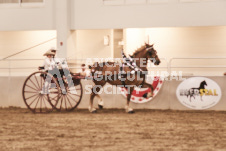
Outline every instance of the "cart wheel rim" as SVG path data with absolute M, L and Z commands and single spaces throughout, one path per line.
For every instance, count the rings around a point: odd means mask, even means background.
M 71 111 L 75 109 L 79 104 L 82 98 L 83 92 L 82 85 L 80 82 L 79 84 L 74 86 L 70 88 L 67 87 L 65 90 L 67 91 L 61 90 L 60 96 L 58 102 L 55 106 L 55 107 L 57 110 L 62 112 L 63 111 Z
M 47 75 L 51 77 L 48 73 L 40 71 L 32 73 L 30 76 L 28 76 L 24 83 L 22 91 L 23 99 L 27 108 L 31 110 L 34 113 L 48 113 L 53 111 L 53 106 L 49 101 L 49 96 L 48 91 L 43 91 L 43 87 L 45 82 L 45 76 Z M 58 99 L 59 97 L 59 93 L 55 94 Z M 59 92 L 59 89 L 58 91 Z

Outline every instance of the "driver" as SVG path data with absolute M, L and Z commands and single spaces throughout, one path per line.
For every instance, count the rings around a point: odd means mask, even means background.
M 53 70 L 55 67 L 55 63 L 53 57 L 55 54 L 55 53 L 50 51 L 49 49 L 43 56 L 47 56 L 46 57 L 44 60 L 44 61 L 43 65 L 45 70 L 50 71 L 48 70 Z
M 65 59 L 55 58 L 57 49 L 51 48 L 43 55 L 46 56 L 46 57 L 44 61 L 44 68 L 45 70 L 56 78 L 58 78 L 58 81 L 62 90 L 65 90 L 65 87 L 68 87 L 71 92 L 71 93 L 75 93 L 73 92 L 75 88 L 73 87 L 74 85 L 72 79 L 67 63 Z M 66 84 L 64 80 L 62 80 L 63 76 L 65 76 L 67 80 L 67 82 Z

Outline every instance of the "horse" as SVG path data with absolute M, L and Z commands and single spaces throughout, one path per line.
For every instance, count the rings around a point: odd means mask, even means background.
M 190 96 L 190 101 L 191 103 L 191 98 L 192 96 L 195 100 L 195 95 L 196 95 L 200 94 L 200 88 L 201 89 L 205 89 L 205 86 L 207 86 L 207 84 L 205 80 L 201 82 L 199 87 L 197 88 L 190 88 L 188 92 L 187 97 Z M 202 102 L 202 96 L 200 95 L 201 99 Z
M 96 110 L 93 106 L 93 101 L 95 96 L 99 98 L 98 105 L 101 110 L 103 107 L 103 101 L 99 95 L 98 93 L 105 84 L 107 83 L 118 86 L 127 87 L 128 94 L 127 97 L 127 102 L 125 108 L 126 112 L 129 113 L 134 113 L 133 109 L 129 107 L 130 99 L 135 86 L 141 87 L 144 88 L 150 88 L 151 92 L 142 96 L 148 98 L 153 97 L 153 86 L 150 84 L 146 83 L 145 78 L 146 73 L 147 75 L 147 66 L 148 60 L 151 60 L 155 65 L 159 65 L 161 61 L 158 57 L 157 52 L 154 48 L 153 45 L 147 44 L 145 44 L 135 51 L 131 57 L 135 60 L 136 64 L 143 72 L 136 72 L 133 74 L 131 74 L 132 69 L 128 66 L 123 67 L 123 72 L 127 73 L 123 75 L 120 71 L 122 67 L 120 63 L 116 62 L 102 62 L 100 63 L 96 62 L 91 66 L 89 66 L 89 67 L 91 71 L 91 75 L 95 77 L 95 76 L 99 75 L 96 73 L 101 73 L 102 79 L 96 79 L 94 78 L 92 79 L 95 85 L 91 88 L 92 94 L 91 92 L 90 99 L 89 110 L 92 114 L 96 112 Z M 120 79 L 118 75 L 119 75 L 124 76 L 124 80 Z M 129 79 L 133 77 L 133 81 Z M 103 77 L 108 77 L 107 79 Z M 113 79 L 112 80 L 113 77 L 117 77 Z M 109 73 L 113 73 L 114 74 L 109 74 Z

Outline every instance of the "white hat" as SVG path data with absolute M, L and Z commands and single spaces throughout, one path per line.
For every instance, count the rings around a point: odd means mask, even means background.
M 53 50 L 51 49 L 49 49 L 43 56 L 51 55 L 55 55 L 55 53 L 51 51 Z
M 53 47 L 49 49 L 50 51 L 56 54 L 57 49 L 54 47 Z

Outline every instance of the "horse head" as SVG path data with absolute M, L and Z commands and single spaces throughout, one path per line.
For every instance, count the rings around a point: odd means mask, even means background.
M 207 84 L 205 80 L 200 83 L 200 88 L 203 88 L 204 90 L 205 86 L 207 86 Z
M 140 58 L 144 58 L 146 59 L 146 63 L 143 64 L 146 65 L 147 65 L 147 61 L 150 60 L 156 65 L 159 65 L 161 62 L 159 58 L 158 57 L 157 52 L 154 48 L 152 43 L 152 45 L 148 44 L 146 44 L 140 48 L 137 49 L 132 56 L 134 57 L 132 58 L 139 58 L 136 62 L 139 67 L 140 67 L 140 63 L 141 64 Z
M 161 62 L 157 54 L 157 52 L 154 48 L 153 46 L 155 45 L 153 43 L 152 45 L 146 44 L 147 56 L 147 58 L 151 60 L 151 63 L 152 61 L 155 65 L 159 65 Z

